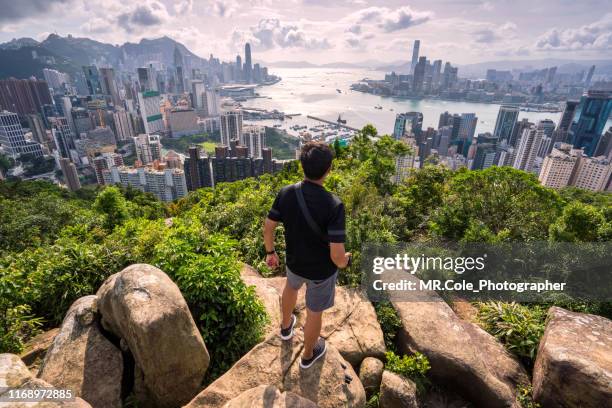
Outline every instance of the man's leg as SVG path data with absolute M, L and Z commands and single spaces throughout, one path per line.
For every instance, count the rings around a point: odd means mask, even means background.
M 314 312 L 307 308 L 307 319 L 304 328 L 304 342 L 303 359 L 308 359 L 312 358 L 313 354 L 313 349 L 316 343 L 319 338 L 322 326 L 322 316 L 323 312 Z
M 282 320 L 281 324 L 281 328 L 288 328 L 291 323 L 291 318 L 297 301 L 298 291 L 291 286 L 288 281 L 286 281 L 282 296 L 281 302 Z

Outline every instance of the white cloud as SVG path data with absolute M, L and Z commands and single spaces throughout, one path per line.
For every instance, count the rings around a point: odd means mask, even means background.
M 535 47 L 540 50 L 559 50 L 563 51 L 570 50 L 608 50 L 612 49 L 612 13 L 604 15 L 600 20 L 593 23 L 576 28 L 564 29 L 552 28 L 537 39 Z
M 252 43 L 252 45 L 263 50 L 269 50 L 277 48 L 300 48 L 313 50 L 318 49 L 327 49 L 332 47 L 328 39 L 306 31 L 304 22 L 292 23 L 284 23 L 275 18 L 261 19 L 257 25 L 253 26 L 247 31 L 235 31 L 231 39 L 236 46 L 248 41 Z
M 348 21 L 353 21 L 357 24 L 365 23 L 376 27 L 386 32 L 393 32 L 401 30 L 427 22 L 433 17 L 433 13 L 428 11 L 414 11 L 409 6 L 405 6 L 395 9 L 384 7 L 371 7 L 360 10 L 348 16 Z
M 149 27 L 158 26 L 166 22 L 169 18 L 168 10 L 164 4 L 158 1 L 153 0 L 141 4 L 130 10 L 122 13 L 117 16 L 117 24 L 129 33 L 141 31 L 143 29 Z

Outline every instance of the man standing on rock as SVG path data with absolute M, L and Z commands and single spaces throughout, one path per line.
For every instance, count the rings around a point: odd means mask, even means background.
M 344 206 L 340 199 L 326 190 L 322 184 L 332 168 L 333 153 L 329 146 L 322 143 L 309 142 L 302 147 L 300 158 L 305 177 L 302 182 L 283 187 L 277 196 L 268 214 L 264 227 L 264 241 L 267 254 L 266 260 L 268 267 L 275 268 L 279 267 L 279 259 L 274 247 L 275 230 L 279 222 L 284 224 L 286 248 L 287 279 L 282 296 L 282 318 L 280 335 L 283 340 L 292 339 L 297 318 L 293 313 L 296 303 L 299 289 L 305 282 L 307 317 L 304 327 L 304 348 L 299 367 L 306 369 L 326 353 L 325 339 L 320 338 L 323 311 L 333 306 L 338 268 L 344 268 L 349 264 L 351 255 L 345 251 L 345 213 Z

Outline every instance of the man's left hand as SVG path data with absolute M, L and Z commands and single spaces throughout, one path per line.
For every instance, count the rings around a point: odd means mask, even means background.
M 266 263 L 269 268 L 274 269 L 278 268 L 280 263 L 279 260 L 277 253 L 274 253 L 266 255 Z

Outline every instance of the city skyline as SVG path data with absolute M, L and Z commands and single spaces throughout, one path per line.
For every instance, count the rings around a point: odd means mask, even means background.
M 522 60 L 548 58 L 589 59 L 606 58 L 612 49 L 612 11 L 607 1 L 589 0 L 581 2 L 559 1 L 542 1 L 535 4 L 521 0 L 513 3 L 473 0 L 427 2 L 423 1 L 402 2 L 393 0 L 374 3 L 360 0 L 334 2 L 333 6 L 318 0 L 285 1 L 263 0 L 247 3 L 235 0 L 225 1 L 169 1 L 147 0 L 134 5 L 116 0 L 105 2 L 103 14 L 91 4 L 81 0 L 29 1 L 13 2 L 1 0 L 0 43 L 27 36 L 41 41 L 52 33 L 85 37 L 115 44 L 138 41 L 143 38 L 156 38 L 166 35 L 184 44 L 195 53 L 205 58 L 211 53 L 228 61 L 244 51 L 244 42 L 250 42 L 256 60 L 271 63 L 282 61 L 306 61 L 314 63 L 379 61 L 383 63 L 411 60 L 413 40 L 421 40 L 420 54 L 461 64 L 500 60 Z

